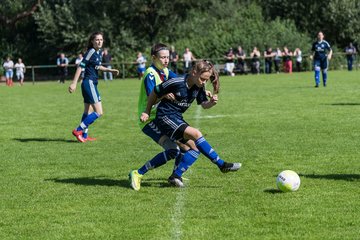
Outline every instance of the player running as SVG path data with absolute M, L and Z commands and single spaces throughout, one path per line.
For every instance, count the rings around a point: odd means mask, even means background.
M 329 43 L 328 42 L 324 40 L 324 34 L 320 31 L 317 36 L 317 41 L 313 43 L 312 48 L 313 54 L 311 57 L 313 60 L 314 67 L 315 73 L 315 83 L 316 83 L 315 87 L 318 88 L 320 83 L 320 70 L 322 70 L 323 86 L 326 87 L 327 83 L 327 73 L 329 62 L 332 56 L 333 51 L 332 50 Z
M 217 165 L 222 172 L 237 171 L 241 167 L 241 163 L 228 163 L 221 159 L 211 146 L 206 140 L 198 129 L 192 127 L 184 120 L 182 115 L 190 106 L 192 102 L 196 99 L 198 103 L 205 109 L 211 108 L 217 104 L 218 99 L 218 95 L 212 95 L 208 97 L 205 90 L 205 83 L 211 80 L 214 87 L 214 93 L 217 93 L 219 89 L 219 80 L 213 65 L 207 61 L 201 61 L 196 63 L 189 74 L 182 77 L 171 79 L 156 86 L 149 96 L 146 109 L 142 114 L 140 118 L 142 122 L 146 122 L 151 115 L 152 106 L 162 99 L 157 108 L 157 113 L 154 122 L 161 132 L 174 141 L 179 141 L 186 144 L 189 140 L 195 141 L 196 150 L 190 150 L 185 153 L 178 166 L 176 166 L 168 181 L 175 186 L 179 187 L 183 187 L 182 175 L 197 159 L 201 152 L 214 163 Z M 175 96 L 175 99 L 161 98 L 170 92 Z
M 117 69 L 110 69 L 102 66 L 101 63 L 102 57 L 101 48 L 103 45 L 103 32 L 94 32 L 90 37 L 88 41 L 87 51 L 85 54 L 83 59 L 77 68 L 72 82 L 68 89 L 71 94 L 76 90 L 78 80 L 81 74 L 83 68 L 85 68 L 84 78 L 81 85 L 82 93 L 84 100 L 84 111 L 81 120 L 81 124 L 71 132 L 76 137 L 79 142 L 83 142 L 97 140 L 88 136 L 88 127 L 97 119 L 103 114 L 101 99 L 97 88 L 98 82 L 98 70 L 105 72 L 111 72 L 117 75 L 120 73 Z

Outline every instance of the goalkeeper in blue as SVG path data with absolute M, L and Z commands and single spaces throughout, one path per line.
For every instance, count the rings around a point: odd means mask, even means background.
M 193 67 L 189 74 L 181 77 L 170 79 L 156 86 L 149 96 L 146 109 L 141 115 L 140 119 L 143 123 L 149 119 L 152 107 L 161 99 L 160 103 L 158 104 L 156 116 L 154 123 L 164 135 L 168 136 L 172 141 L 184 144 L 191 140 L 195 142 L 195 149 L 191 149 L 186 152 L 181 159 L 180 163 L 175 167 L 172 174 L 168 180 L 170 184 L 179 187 L 184 187 L 182 176 L 197 159 L 201 153 L 203 154 L 219 167 L 222 172 L 236 171 L 240 169 L 242 163 L 229 163 L 220 158 L 216 152 L 203 136 L 199 130 L 190 126 L 183 118 L 183 114 L 191 105 L 194 100 L 205 109 L 211 108 L 217 104 L 218 98 L 217 93 L 219 89 L 219 82 L 218 75 L 212 64 L 207 61 L 199 61 Z M 214 95 L 206 93 L 205 86 L 209 79 L 212 83 L 214 88 Z M 175 97 L 175 99 L 162 98 L 171 92 Z
M 326 41 L 324 39 L 324 34 L 320 31 L 317 36 L 317 41 L 313 43 L 312 48 L 313 54 L 311 57 L 313 60 L 314 67 L 315 73 L 315 87 L 318 88 L 320 83 L 320 71 L 322 71 L 323 85 L 325 88 L 327 84 L 327 73 L 329 62 L 332 56 L 333 51 L 332 50 L 330 44 Z

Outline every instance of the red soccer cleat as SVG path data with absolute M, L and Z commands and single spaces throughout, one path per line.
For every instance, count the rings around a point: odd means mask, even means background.
M 83 138 L 83 135 L 82 137 L 83 132 L 82 130 L 78 131 L 75 129 L 72 131 L 72 134 L 76 137 L 79 142 L 83 142 L 87 141 Z
M 98 139 L 94 138 L 87 136 L 89 137 L 83 139 L 86 141 L 95 141 Z

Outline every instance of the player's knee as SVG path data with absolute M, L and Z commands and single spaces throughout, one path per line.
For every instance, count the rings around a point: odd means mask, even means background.
M 180 149 L 178 148 L 171 148 L 173 149 L 168 149 L 165 151 L 167 156 L 168 156 L 169 159 L 173 159 L 177 157 L 180 153 Z
M 194 129 L 192 132 L 192 134 L 195 140 L 196 140 L 202 137 L 202 133 L 197 129 Z
M 319 66 L 315 66 L 315 71 L 320 71 L 321 70 Z

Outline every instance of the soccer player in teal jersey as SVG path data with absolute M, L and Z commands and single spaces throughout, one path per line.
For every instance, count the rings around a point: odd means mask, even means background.
M 81 85 L 82 93 L 84 100 L 84 111 L 81 120 L 81 124 L 71 132 L 76 137 L 79 142 L 84 142 L 94 140 L 96 140 L 87 136 L 87 131 L 89 126 L 98 118 L 103 114 L 101 99 L 97 88 L 98 82 L 98 70 L 105 72 L 111 72 L 117 75 L 120 73 L 117 69 L 110 69 L 102 66 L 101 61 L 102 57 L 101 48 L 103 45 L 103 33 L 99 32 L 94 32 L 90 37 L 88 41 L 87 52 L 86 52 L 82 61 L 79 65 L 77 69 L 72 82 L 68 89 L 71 94 L 76 90 L 78 80 L 81 74 L 83 68 L 85 68 L 84 78 Z
M 315 75 L 315 87 L 318 88 L 320 83 L 320 71 L 322 71 L 323 82 L 323 86 L 326 87 L 327 83 L 327 73 L 329 62 L 332 56 L 333 51 L 332 50 L 330 44 L 326 41 L 324 39 L 324 34 L 320 31 L 317 36 L 317 41 L 313 43 L 312 47 L 313 55 L 311 56 L 313 60 Z
M 211 108 L 217 104 L 218 99 L 217 95 L 211 95 L 209 100 L 205 89 L 205 85 L 211 78 L 214 88 L 214 93 L 218 93 L 219 87 L 218 75 L 214 74 L 216 71 L 211 63 L 207 61 L 200 61 L 195 64 L 190 73 L 182 77 L 171 79 L 156 86 L 148 98 L 147 108 L 142 114 L 140 118 L 142 122 L 146 122 L 151 115 L 151 107 L 161 99 L 161 101 L 158 105 L 156 116 L 154 122 L 161 132 L 174 141 L 186 143 L 190 140 L 194 141 L 196 146 L 196 150 L 193 149 L 186 152 L 168 180 L 173 185 L 179 187 L 183 187 L 182 174 L 196 161 L 199 156 L 200 152 L 217 165 L 222 172 L 236 171 L 241 167 L 241 163 L 230 163 L 223 161 L 203 136 L 199 130 L 190 126 L 183 118 L 183 114 L 190 106 L 192 102 L 196 99 L 197 103 L 205 109 Z M 176 99 L 162 98 L 171 92 Z

